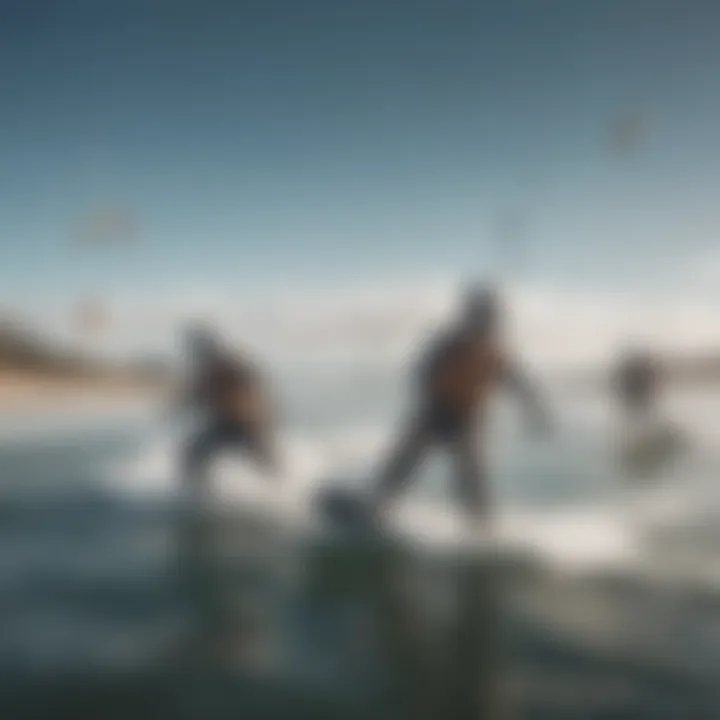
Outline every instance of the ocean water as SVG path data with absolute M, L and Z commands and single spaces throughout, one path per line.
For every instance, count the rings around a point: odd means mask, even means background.
M 524 436 L 517 411 L 500 403 L 487 442 L 497 520 L 481 542 L 469 542 L 453 503 L 445 457 L 432 458 L 394 517 L 395 543 L 355 544 L 321 533 L 311 499 L 324 482 L 365 484 L 385 452 L 402 409 L 402 392 L 390 379 L 368 375 L 345 379 L 290 378 L 282 388 L 287 406 L 283 439 L 288 474 L 281 487 L 263 482 L 238 457 L 222 457 L 214 469 L 215 503 L 191 513 L 176 485 L 176 454 L 183 433 L 155 407 L 59 408 L 0 419 L 0 707 L 4 717 L 391 718 L 715 718 L 720 712 L 716 678 L 720 657 L 720 489 L 719 397 L 696 392 L 671 398 L 667 410 L 690 439 L 688 452 L 645 478 L 621 473 L 613 459 L 612 424 L 602 398 L 554 391 L 557 431 L 544 441 Z

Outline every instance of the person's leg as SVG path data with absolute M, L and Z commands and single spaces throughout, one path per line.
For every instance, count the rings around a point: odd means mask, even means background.
M 453 442 L 456 491 L 459 502 L 462 508 L 469 516 L 472 521 L 487 519 L 490 513 L 488 479 L 483 454 L 481 453 L 477 430 L 472 424 L 460 430 Z
M 226 441 L 225 433 L 220 426 L 210 425 L 188 440 L 183 455 L 182 468 L 181 473 L 183 486 L 194 490 L 203 489 L 207 482 L 207 470 L 209 462 Z
M 381 507 L 393 498 L 403 490 L 426 453 L 431 443 L 431 435 L 429 423 L 424 419 L 411 423 L 408 430 L 402 435 L 381 472 L 376 487 L 374 500 L 376 505 Z
M 243 432 L 239 439 L 239 443 L 251 459 L 259 468 L 263 473 L 270 477 L 277 477 L 279 469 L 274 445 L 269 435 L 261 430 Z

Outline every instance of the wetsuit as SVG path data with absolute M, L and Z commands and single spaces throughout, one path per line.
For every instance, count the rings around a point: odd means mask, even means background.
M 455 490 L 462 506 L 476 516 L 486 511 L 488 503 L 484 461 L 478 443 L 478 431 L 484 420 L 483 411 L 492 392 L 505 377 L 509 377 L 503 355 L 493 340 L 456 331 L 450 333 L 436 342 L 424 358 L 419 371 L 419 403 L 407 430 L 393 453 L 380 478 L 378 490 L 380 502 L 398 493 L 408 482 L 412 473 L 429 449 L 434 446 L 445 446 L 453 452 L 455 466 Z
M 224 358 L 214 360 L 206 369 L 192 393 L 194 403 L 206 416 L 206 422 L 197 434 L 188 440 L 184 460 L 184 477 L 187 482 L 204 483 L 208 464 L 218 452 L 231 447 L 245 452 L 264 469 L 270 469 L 272 465 L 272 454 L 270 449 L 268 408 L 262 380 L 256 369 L 247 364 Z

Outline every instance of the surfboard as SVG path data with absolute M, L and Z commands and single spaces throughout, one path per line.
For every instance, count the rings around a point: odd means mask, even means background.
M 452 502 L 447 508 L 428 498 L 403 498 L 381 513 L 374 512 L 371 497 L 363 488 L 339 482 L 322 484 L 315 496 L 314 511 L 323 538 L 344 544 L 375 547 L 413 548 L 416 552 L 423 549 L 432 553 L 463 553 L 498 554 L 497 539 L 493 537 L 484 521 L 473 525 L 465 513 Z
M 322 527 L 336 538 L 351 539 L 357 541 L 373 541 L 381 539 L 389 539 L 391 535 L 387 522 L 373 511 L 369 497 L 360 490 L 341 485 L 330 484 L 323 487 L 317 492 L 314 501 L 314 506 Z

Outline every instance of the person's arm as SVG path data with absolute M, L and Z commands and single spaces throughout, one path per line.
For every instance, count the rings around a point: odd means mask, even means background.
M 526 417 L 534 430 L 547 431 L 551 426 L 551 419 L 547 408 L 537 388 L 524 371 L 516 363 L 509 363 L 504 367 L 503 378 L 506 385 L 518 398 L 524 406 Z

